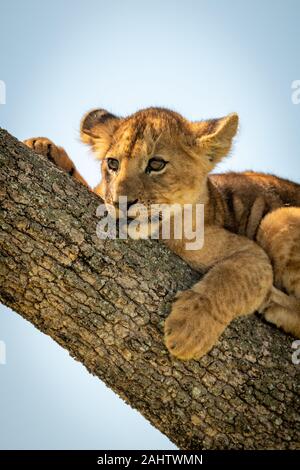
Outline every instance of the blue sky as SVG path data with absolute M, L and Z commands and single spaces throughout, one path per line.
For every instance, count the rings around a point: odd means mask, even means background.
M 81 117 L 89 108 L 104 107 L 119 115 L 125 115 L 143 107 L 154 105 L 170 107 L 193 119 L 217 117 L 235 111 L 240 115 L 240 130 L 230 157 L 220 164 L 218 171 L 250 169 L 274 173 L 300 182 L 300 106 L 292 103 L 292 82 L 300 78 L 299 30 L 300 4 L 297 0 L 255 0 L 250 2 L 234 0 L 113 0 L 109 1 L 97 0 L 0 0 L 1 21 L 0 38 L 0 79 L 6 83 L 6 105 L 0 105 L 0 124 L 21 140 L 33 136 L 47 136 L 66 148 L 85 178 L 94 186 L 99 180 L 99 164 L 94 161 L 88 149 L 79 141 L 78 130 Z M 7 344 L 7 364 L 0 367 L 1 398 L 0 405 L 0 448 L 174 448 L 168 440 L 126 405 L 50 339 L 35 330 L 31 325 L 4 307 L 0 307 L 0 339 Z

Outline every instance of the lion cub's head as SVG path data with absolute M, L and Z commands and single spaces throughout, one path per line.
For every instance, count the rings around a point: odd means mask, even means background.
M 187 120 L 175 112 L 161 108 L 149 108 L 137 112 L 129 117 L 120 118 L 102 109 L 93 110 L 83 118 L 81 126 L 81 137 L 84 142 L 92 146 L 97 158 L 102 161 L 102 179 L 95 191 L 103 198 L 106 203 L 118 205 L 119 196 L 127 196 L 128 206 L 139 203 L 148 207 L 152 204 L 189 204 L 197 202 L 203 193 L 207 175 L 219 160 L 229 152 L 232 140 L 237 130 L 238 122 L 238 114 L 231 114 L 223 118 L 204 121 L 192 122 Z

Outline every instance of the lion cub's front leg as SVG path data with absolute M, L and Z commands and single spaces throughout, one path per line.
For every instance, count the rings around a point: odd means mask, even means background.
M 224 330 L 229 322 L 219 316 L 215 316 L 211 301 L 208 296 L 204 296 L 191 289 L 178 294 L 177 295 L 170 314 L 165 323 L 165 343 L 171 354 L 183 360 L 196 359 L 200 358 L 212 348 L 221 334 Z
M 61 147 L 55 145 L 50 139 L 42 137 L 26 139 L 23 143 L 30 148 L 31 148 L 36 152 L 46 157 L 59 168 L 60 168 L 85 185 L 88 186 L 87 182 L 84 179 L 77 170 L 74 164 L 67 154 L 65 150 Z
M 226 327 L 235 317 L 252 313 L 257 310 L 264 301 L 272 289 L 273 277 L 272 267 L 269 259 L 265 252 L 254 242 L 230 233 L 222 229 L 206 231 L 204 247 L 199 252 L 181 253 L 182 257 L 188 262 L 192 260 L 195 267 L 195 260 L 212 267 L 203 278 L 189 290 L 182 292 L 177 295 L 170 314 L 165 323 L 165 338 L 166 346 L 173 355 L 184 360 L 200 358 L 210 350 Z

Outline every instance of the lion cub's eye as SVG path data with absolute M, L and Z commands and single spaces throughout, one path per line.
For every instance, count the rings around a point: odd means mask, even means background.
M 151 158 L 148 162 L 148 164 L 145 171 L 147 172 L 145 173 L 150 173 L 153 171 L 160 171 L 166 166 L 167 162 L 160 158 Z
M 110 170 L 116 172 L 118 170 L 119 166 L 119 161 L 116 159 L 112 158 L 108 158 L 107 161 L 107 165 Z

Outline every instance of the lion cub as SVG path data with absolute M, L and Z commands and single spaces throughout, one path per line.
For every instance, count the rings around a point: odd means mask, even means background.
M 82 141 L 91 146 L 96 156 L 102 163 L 102 179 L 94 191 L 104 199 L 105 203 L 119 207 L 119 196 L 128 196 L 127 208 L 129 212 L 136 204 L 143 204 L 148 208 L 153 204 L 204 204 L 204 244 L 199 250 L 187 250 L 184 237 L 180 239 L 172 237 L 164 242 L 194 268 L 206 272 L 202 279 L 190 289 L 178 294 L 165 324 L 165 344 L 173 355 L 184 360 L 201 357 L 210 350 L 226 327 L 236 317 L 258 311 L 270 322 L 282 328 L 287 332 L 300 337 L 300 185 L 271 175 L 251 172 L 208 175 L 214 167 L 229 151 L 238 127 L 238 117 L 235 113 L 219 119 L 193 122 L 170 110 L 161 108 L 148 108 L 123 119 L 101 109 L 90 111 L 83 119 L 81 125 Z M 35 138 L 25 141 L 26 145 L 47 156 L 82 183 L 87 185 L 64 150 L 45 138 Z

